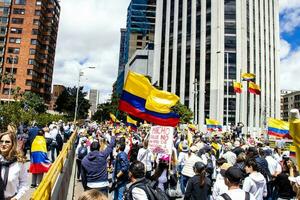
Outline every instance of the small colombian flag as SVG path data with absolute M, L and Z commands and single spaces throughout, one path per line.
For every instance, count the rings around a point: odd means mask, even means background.
M 245 81 L 253 81 L 255 79 L 256 75 L 252 73 L 243 73 L 242 76 L 242 80 Z
M 216 120 L 212 119 L 206 119 L 206 122 L 207 130 L 212 131 L 216 130 L 217 129 L 218 131 L 222 131 L 222 126 L 220 122 Z
M 237 93 L 242 93 L 242 84 L 238 82 L 233 82 L 234 92 Z
M 257 85 L 253 82 L 249 82 L 249 86 L 248 89 L 249 93 L 254 93 L 252 94 L 260 95 L 261 94 L 261 90 L 259 85 Z
M 135 132 L 137 129 L 137 121 L 128 116 L 127 117 L 127 126 L 131 128 L 130 129 L 134 130 Z

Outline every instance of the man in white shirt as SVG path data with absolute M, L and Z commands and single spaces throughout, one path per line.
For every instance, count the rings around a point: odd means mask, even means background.
M 150 178 L 151 176 L 152 166 L 153 156 L 152 152 L 148 148 L 148 140 L 145 140 L 143 143 L 143 148 L 140 148 L 138 152 L 137 159 L 137 160 L 142 162 L 145 166 L 146 170 L 146 178 Z
M 225 183 L 228 187 L 228 191 L 225 193 L 220 195 L 217 199 L 218 200 L 255 200 L 255 198 L 252 194 L 248 193 L 247 193 L 241 189 L 240 189 L 239 185 L 242 178 L 242 173 L 240 169 L 235 167 L 231 167 L 227 169 L 225 173 Z
M 147 189 L 146 190 L 147 184 L 146 186 L 147 180 L 143 177 L 145 177 L 145 167 L 143 163 L 139 161 L 136 161 L 132 163 L 129 168 L 129 176 L 131 184 L 126 193 L 126 195 L 125 199 L 128 200 L 151 200 L 147 197 L 151 197 L 146 193 Z

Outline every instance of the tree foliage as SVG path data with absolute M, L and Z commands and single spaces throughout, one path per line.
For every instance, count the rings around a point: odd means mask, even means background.
M 180 117 L 180 122 L 183 123 L 190 123 L 193 118 L 193 113 L 188 107 L 184 105 L 179 102 L 172 108 L 173 113 L 174 112 L 177 113 Z
M 31 92 L 25 92 L 24 94 L 23 92 L 22 98 L 20 100 L 21 104 L 25 110 L 32 109 L 34 112 L 39 113 L 43 113 L 45 112 L 47 108 L 42 97 L 41 98 L 38 94 Z
M 61 112 L 65 114 L 70 117 L 74 117 L 75 112 L 76 100 L 77 87 L 67 87 L 61 94 L 57 99 L 56 104 L 56 111 Z M 91 105 L 90 105 L 88 100 L 84 97 L 88 94 L 85 92 L 83 92 L 83 87 L 79 87 L 78 104 L 78 111 L 77 116 L 78 114 L 78 119 L 82 119 L 87 117 L 88 111 Z

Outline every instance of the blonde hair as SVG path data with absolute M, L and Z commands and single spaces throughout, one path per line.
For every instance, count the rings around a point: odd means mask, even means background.
M 107 196 L 106 196 L 102 193 L 97 190 L 93 189 L 89 190 L 88 190 L 83 193 L 78 199 L 79 200 L 108 200 Z
M 22 154 L 22 153 L 17 150 L 17 141 L 16 134 L 12 132 L 8 131 L 6 132 L 0 134 L 0 138 L 1 140 L 3 136 L 8 135 L 10 137 L 12 144 L 12 146 L 10 150 L 7 155 L 3 155 L 3 154 L 0 149 L 0 154 L 7 160 L 11 161 L 16 158 L 18 162 L 26 163 L 26 159 Z

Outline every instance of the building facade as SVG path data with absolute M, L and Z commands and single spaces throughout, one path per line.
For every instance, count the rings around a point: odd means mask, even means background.
M 222 124 L 242 122 L 249 127 L 264 127 L 267 117 L 280 117 L 279 62 L 279 13 L 278 0 L 222 0 L 218 1 L 208 0 L 163 0 L 157 2 L 156 17 L 154 66 L 156 67 L 153 79 L 158 81 L 162 88 L 180 96 L 180 101 L 194 110 L 196 120 L 200 125 L 205 123 L 205 118 L 218 119 Z M 243 82 L 243 93 L 239 95 L 234 93 L 232 85 L 233 81 L 241 81 L 241 74 L 247 72 L 256 74 L 256 84 L 261 85 L 261 96 L 247 93 L 247 83 Z
M 134 54 L 136 50 L 141 50 L 145 48 L 148 43 L 153 43 L 154 40 L 155 24 L 156 0 L 131 0 L 127 10 L 127 16 L 126 29 L 121 29 L 121 33 L 120 52 L 119 58 L 118 77 L 113 90 L 120 94 L 122 90 L 123 86 L 125 71 L 125 67 L 128 62 Z
M 92 89 L 89 92 L 89 102 L 91 106 L 89 110 L 90 110 L 90 117 L 94 115 L 94 114 L 97 110 L 97 107 L 99 103 L 100 94 L 98 90 Z
M 288 121 L 289 115 L 289 111 L 292 109 L 296 109 L 300 110 L 300 91 L 285 90 L 281 90 L 281 119 L 285 121 Z
M 8 6 L 0 7 L 0 13 L 4 8 L 7 17 L 2 17 L 6 24 L 0 24 L 1 30 L 5 30 L 5 36 L 0 35 L 0 44 L 2 40 L 2 58 L 1 71 L 2 77 L 8 76 L 10 80 L 6 82 L 1 81 L 0 99 L 5 100 L 12 98 L 10 94 L 13 88 L 20 87 L 22 91 L 31 91 L 41 95 L 48 103 L 51 99 L 51 88 L 55 54 L 58 28 L 60 12 L 60 6 L 58 0 L 1 0 L 0 5 L 4 2 Z
M 56 106 L 56 103 L 57 99 L 62 93 L 66 89 L 65 86 L 61 85 L 53 85 L 52 93 L 51 95 L 51 99 L 48 109 L 51 110 L 55 110 Z
M 154 53 L 154 45 L 153 43 L 149 43 L 143 50 L 136 50 L 136 51 L 128 62 L 125 67 L 125 77 L 127 77 L 128 71 L 133 71 L 142 74 L 152 77 L 153 75 L 153 63 L 154 57 L 153 59 Z

